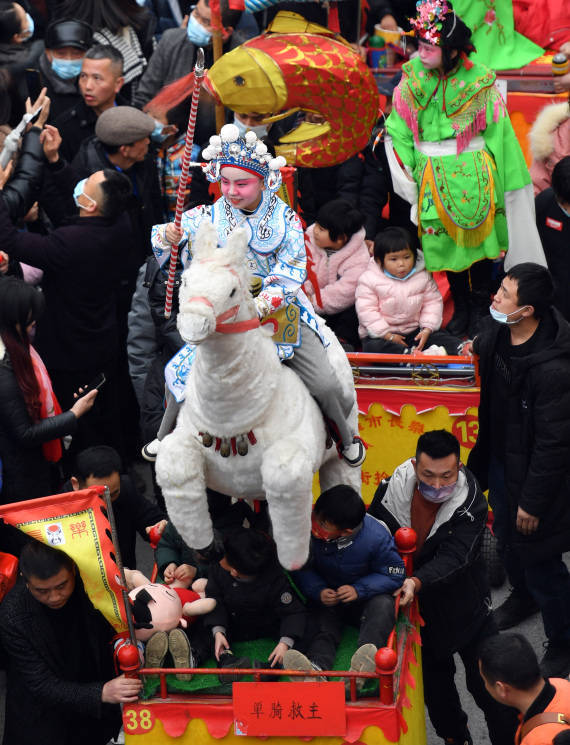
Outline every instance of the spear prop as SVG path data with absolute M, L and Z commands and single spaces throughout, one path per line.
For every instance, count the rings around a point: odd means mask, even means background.
M 205 71 L 204 64 L 204 55 L 203 48 L 198 48 L 194 70 L 194 86 L 192 94 L 189 118 L 185 141 L 185 145 L 181 173 L 178 185 L 175 218 L 175 228 L 180 231 L 186 191 L 187 186 L 191 183 L 192 177 L 190 170 L 191 156 L 194 139 L 197 112 L 200 92 Z M 173 292 L 179 247 L 177 244 L 172 246 L 166 290 L 166 295 L 164 313 L 165 319 L 171 316 Z

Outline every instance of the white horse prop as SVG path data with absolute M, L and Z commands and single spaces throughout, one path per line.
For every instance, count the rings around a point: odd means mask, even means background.
M 157 480 L 162 489 L 170 517 L 188 546 L 199 550 L 207 547 L 214 541 L 206 494 L 206 486 L 236 498 L 267 499 L 280 564 L 289 570 L 301 567 L 307 559 L 310 539 L 313 475 L 318 471 L 322 491 L 341 483 L 352 485 L 360 494 L 361 482 L 360 468 L 352 468 L 339 457 L 335 447 L 326 448 L 327 435 L 321 410 L 295 372 L 280 363 L 269 331 L 260 326 L 250 289 L 250 275 L 246 264 L 247 240 L 244 230 L 234 230 L 224 247 L 218 247 L 215 227 L 203 222 L 193 245 L 193 260 L 181 278 L 178 328 L 184 340 L 197 346 L 195 358 L 187 378 L 184 401 L 174 431 L 162 441 L 156 463 Z M 352 392 L 354 403 L 351 415 L 356 432 L 358 415 L 352 373 L 345 354 L 333 333 L 326 328 L 329 356 L 343 386 Z M 221 457 L 220 443 L 227 449 L 231 443 L 230 457 Z

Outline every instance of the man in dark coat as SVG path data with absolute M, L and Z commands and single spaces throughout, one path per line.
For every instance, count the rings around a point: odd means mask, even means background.
M 568 290 L 570 283 L 570 263 L 569 259 L 570 245 L 570 154 L 560 160 L 553 169 L 552 176 L 552 187 L 546 189 L 537 195 L 535 202 L 537 227 L 544 250 L 549 270 L 554 280 L 555 290 L 553 300 L 553 304 L 562 314 L 566 320 L 570 322 L 570 297 Z
M 484 488 L 489 488 L 489 501 L 494 513 L 494 529 L 513 590 L 508 598 L 494 613 L 499 628 L 509 628 L 540 608 L 549 647 L 541 662 L 544 677 L 565 677 L 570 671 L 570 576 L 561 554 L 570 547 L 570 326 L 551 305 L 553 283 L 548 269 L 536 264 L 524 263 L 512 268 L 503 280 L 491 307 L 491 314 L 497 322 L 489 320 L 488 327 L 475 337 L 473 349 L 480 359 L 481 390 L 478 439 L 467 463 Z
M 117 297 L 122 246 L 128 245 L 130 235 L 129 220 L 122 214 L 132 187 L 127 177 L 111 169 L 95 173 L 78 186 L 80 190 L 75 197 L 80 214 L 71 224 L 57 229 L 46 236 L 17 231 L 10 221 L 4 201 L 0 199 L 0 229 L 3 251 L 10 257 L 42 269 L 44 273 L 42 284 L 46 301 L 46 311 L 38 325 L 35 344 L 49 372 L 56 395 L 64 411 L 71 407 L 78 387 L 88 384 L 99 372 L 105 372 L 107 382 L 100 392 L 92 412 L 82 419 L 81 426 L 74 440 L 76 448 L 104 442 L 121 445 L 117 440 L 119 409 L 115 387 L 117 361 L 119 352 L 117 320 Z
M 83 59 L 92 42 L 92 31 L 89 25 L 82 21 L 67 18 L 62 20 L 58 19 L 50 23 L 46 30 L 45 42 L 46 48 L 39 60 L 39 69 L 42 87 L 46 87 L 48 96 L 50 100 L 50 115 L 52 120 L 81 101 L 81 95 L 78 86 L 78 79 L 81 71 Z
M 136 539 L 138 533 L 142 539 L 148 542 L 149 538 L 146 529 L 167 518 L 166 513 L 154 503 L 138 493 L 130 477 L 122 472 L 121 460 L 117 452 L 109 446 L 102 445 L 89 448 L 78 454 L 71 479 L 64 487 L 63 491 L 77 490 L 99 485 L 107 486 L 110 491 L 117 532 L 119 547 L 123 564 L 130 569 L 136 569 Z
M 425 701 L 430 718 L 438 735 L 450 745 L 473 745 L 454 680 L 455 668 L 453 653 L 459 653 L 465 668 L 467 688 L 485 715 L 491 743 L 501 745 L 513 742 L 517 721 L 513 711 L 495 702 L 486 691 L 478 671 L 477 648 L 481 641 L 498 632 L 491 615 L 490 592 L 480 552 L 488 510 L 485 498 L 474 476 L 461 465 L 459 444 L 455 437 L 445 430 L 426 432 L 418 439 L 416 456 L 398 467 L 388 482 L 381 482 L 368 512 L 386 523 L 393 533 L 402 526 L 412 527 L 418 536 L 413 561 L 413 576 L 406 578 L 402 587 L 400 606 L 408 605 L 417 594 L 420 613 L 426 624 L 421 630 Z
M 195 63 L 197 48 L 202 47 L 205 53 L 205 65 L 207 69 L 213 65 L 213 52 L 211 14 L 208 0 L 198 0 L 192 10 L 187 25 L 166 30 L 163 34 L 138 85 L 134 98 L 134 104 L 141 109 L 165 86 L 185 76 L 192 71 Z M 231 10 L 227 0 L 222 0 L 220 7 L 225 40 L 223 48 L 224 53 L 247 40 L 241 32 L 232 32 L 240 19 L 241 11 Z M 198 117 L 203 118 L 206 112 L 213 115 L 213 107 L 205 101 L 201 103 Z
M 92 605 L 85 593 L 75 565 L 66 554 L 33 540 L 23 548 L 20 557 L 20 568 L 23 578 L 0 605 L 0 636 L 8 661 L 6 720 L 4 742 L 13 745 L 73 745 L 104 745 L 120 730 L 121 714 L 119 703 L 135 703 L 142 685 L 140 680 L 114 676 L 111 644 L 114 630 Z
M 110 45 L 96 44 L 87 51 L 84 57 L 78 83 L 81 100 L 56 118 L 54 122 L 60 133 L 63 140 L 61 152 L 66 161 L 71 161 L 84 140 L 94 135 L 97 118 L 106 110 L 118 104 L 126 102 L 118 95 L 123 85 L 123 59 L 121 53 Z

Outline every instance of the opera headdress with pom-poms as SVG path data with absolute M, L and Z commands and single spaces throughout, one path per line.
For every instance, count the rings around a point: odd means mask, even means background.
M 282 156 L 274 157 L 269 153 L 266 145 L 257 136 L 253 131 L 246 132 L 244 138 L 240 137 L 238 128 L 233 124 L 228 124 L 222 127 L 220 134 L 210 137 L 209 144 L 203 151 L 202 156 L 208 163 L 204 165 L 203 169 L 207 179 L 211 182 L 219 181 L 221 177 L 220 171 L 223 166 L 231 166 L 251 172 L 264 179 L 264 183 L 267 189 L 273 192 L 281 186 L 281 174 L 280 169 L 286 165 L 286 160 Z

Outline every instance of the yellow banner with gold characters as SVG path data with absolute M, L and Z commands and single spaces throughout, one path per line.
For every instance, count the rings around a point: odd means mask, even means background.
M 126 613 L 122 599 L 120 573 L 114 558 L 115 551 L 111 537 L 111 531 L 103 494 L 105 486 L 95 486 L 82 490 L 0 506 L 0 516 L 5 522 L 18 528 L 31 537 L 66 553 L 77 565 L 86 591 L 93 604 L 105 617 L 119 634 L 127 629 Z
M 368 446 L 365 462 L 362 466 L 362 496 L 367 505 L 371 502 L 381 481 L 391 475 L 396 467 L 415 454 L 418 437 L 425 432 L 436 429 L 446 429 L 456 436 L 460 443 L 461 459 L 464 464 L 477 438 L 478 426 L 477 407 L 470 407 L 463 414 L 451 415 L 446 405 L 439 405 L 430 410 L 417 413 L 415 405 L 409 404 L 403 405 L 399 415 L 386 410 L 381 403 L 373 403 L 365 414 L 359 414 L 359 434 Z

